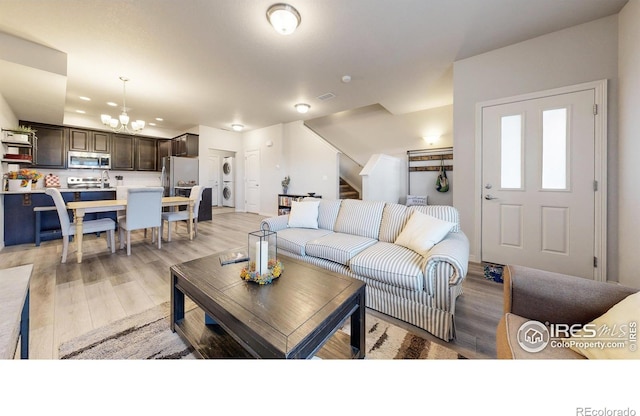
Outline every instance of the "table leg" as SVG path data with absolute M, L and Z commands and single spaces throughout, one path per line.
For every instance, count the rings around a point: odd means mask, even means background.
M 21 315 L 20 332 L 20 343 L 21 347 L 20 358 L 23 359 L 29 359 L 29 326 L 30 328 L 29 317 L 30 291 L 28 288 L 27 292 Z
M 74 212 L 74 219 L 76 226 L 76 235 L 77 257 L 77 262 L 81 264 L 83 254 L 82 250 L 83 236 L 83 218 L 85 213 L 83 209 L 75 209 Z
M 184 293 L 180 291 L 177 287 L 177 276 L 172 273 L 171 278 L 171 302 L 170 325 L 171 332 L 175 332 L 175 326 L 177 321 L 184 319 L 185 311 L 185 297 Z
M 193 241 L 193 221 L 194 217 L 193 213 L 194 207 L 194 202 L 192 199 L 189 203 L 189 208 L 188 206 L 189 212 L 189 218 L 188 225 L 189 239 Z
M 358 297 L 358 307 L 351 316 L 350 323 L 350 340 L 352 351 L 356 353 L 355 358 L 365 358 L 365 350 L 366 346 L 365 343 L 366 339 L 365 328 L 365 314 L 366 310 L 365 303 L 365 291 L 363 289 Z

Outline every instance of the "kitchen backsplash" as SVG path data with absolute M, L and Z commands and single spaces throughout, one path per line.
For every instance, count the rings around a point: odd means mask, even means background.
M 127 186 L 161 186 L 160 172 L 121 171 L 115 170 L 108 170 L 109 176 L 109 183 L 111 187 L 116 187 L 116 176 L 123 176 L 122 185 Z M 100 177 L 102 171 L 98 169 L 93 170 L 81 169 L 39 169 L 37 170 L 45 176 L 49 174 L 57 175 L 60 179 L 61 186 L 65 189 L 68 177 Z

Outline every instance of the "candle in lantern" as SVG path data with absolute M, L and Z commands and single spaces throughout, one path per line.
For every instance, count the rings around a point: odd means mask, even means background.
M 256 244 L 255 258 L 256 264 L 256 272 L 261 275 L 267 273 L 268 273 L 268 241 L 257 241 Z

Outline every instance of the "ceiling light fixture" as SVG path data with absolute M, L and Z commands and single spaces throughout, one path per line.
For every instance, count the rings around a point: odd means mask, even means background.
M 299 13 L 295 8 L 288 4 L 282 3 L 277 3 L 269 7 L 266 14 L 268 20 L 277 32 L 284 35 L 288 35 L 294 32 L 300 23 L 301 21 L 301 17 Z
M 299 103 L 294 106 L 298 112 L 303 114 L 308 112 L 310 109 L 310 105 L 309 105 L 305 103 Z
M 126 83 L 129 79 L 122 76 L 118 78 L 123 82 L 123 101 L 122 112 L 117 119 L 113 118 L 109 115 L 105 114 L 100 115 L 102 123 L 108 126 L 116 133 L 127 133 L 133 135 L 145 128 L 145 122 L 142 120 L 134 120 L 129 127 L 130 116 L 126 113 L 129 108 L 126 107 Z
M 242 131 L 244 127 L 243 125 L 239 124 L 231 124 L 232 129 L 237 132 Z

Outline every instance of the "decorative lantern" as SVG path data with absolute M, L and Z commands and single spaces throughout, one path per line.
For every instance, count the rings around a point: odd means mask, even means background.
M 277 233 L 268 230 L 268 228 L 264 228 L 259 231 L 250 232 L 248 235 L 248 249 L 249 259 L 246 267 L 242 269 L 241 276 L 244 280 L 248 280 L 263 284 L 271 283 L 272 280 L 280 276 L 283 269 L 281 263 L 277 258 Z

